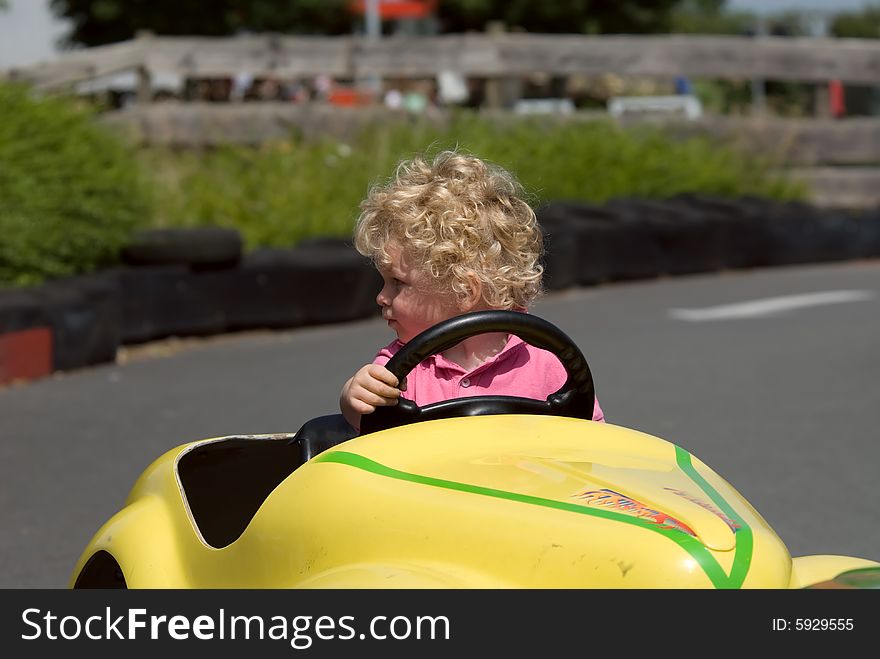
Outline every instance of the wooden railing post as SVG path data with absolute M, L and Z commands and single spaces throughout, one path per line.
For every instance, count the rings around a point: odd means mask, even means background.
M 378 44 L 382 37 L 382 29 L 381 16 L 379 8 L 379 0 L 366 0 L 365 7 L 366 36 L 369 44 Z M 383 85 L 382 78 L 376 74 L 370 74 L 364 78 L 363 84 L 368 91 L 375 95 L 376 101 L 382 101 L 381 96 Z
M 138 104 L 148 104 L 152 102 L 153 98 L 151 74 L 146 65 L 147 58 L 146 54 L 151 46 L 151 42 L 153 41 L 154 33 L 148 30 L 139 30 L 136 34 L 136 41 L 143 54 L 140 65 L 136 67 L 137 84 L 136 91 L 136 99 Z
M 813 101 L 814 105 L 813 110 L 814 117 L 825 119 L 832 116 L 830 100 L 830 92 L 828 83 L 820 83 L 815 85 L 814 90 Z
M 504 107 L 503 80 L 500 76 L 492 76 L 486 79 L 485 86 L 483 104 L 486 108 L 494 110 L 501 109 Z M 503 35 L 506 31 L 506 27 L 504 23 L 500 21 L 490 21 L 486 27 L 486 31 L 489 36 Z

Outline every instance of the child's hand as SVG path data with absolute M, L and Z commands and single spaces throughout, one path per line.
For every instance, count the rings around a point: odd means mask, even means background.
M 384 366 L 372 363 L 364 366 L 355 373 L 344 385 L 340 397 L 340 407 L 344 417 L 352 426 L 359 428 L 361 415 L 371 413 L 379 406 L 388 406 L 397 404 L 401 389 L 397 388 L 399 384 L 398 379 Z M 405 390 L 405 382 L 402 388 Z

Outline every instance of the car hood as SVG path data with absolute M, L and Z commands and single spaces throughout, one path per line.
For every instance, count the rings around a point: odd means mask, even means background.
M 316 462 L 342 464 L 385 478 L 404 480 L 443 490 L 466 492 L 478 497 L 501 498 L 533 505 L 600 516 L 690 535 L 715 552 L 735 549 L 737 533 L 743 526 L 742 514 L 757 515 L 733 489 L 706 466 L 685 451 L 662 439 L 610 424 L 555 417 L 504 415 L 500 416 L 442 420 L 391 429 L 353 440 L 316 458 Z
M 783 543 L 745 499 L 706 465 L 670 442 L 623 427 L 571 418 L 525 415 L 498 415 L 437 420 L 413 424 L 357 437 L 326 450 L 304 463 L 287 460 L 296 445 L 293 435 L 220 437 L 176 448 L 158 459 L 138 480 L 125 507 L 97 532 L 80 563 L 100 550 L 114 556 L 131 586 L 208 587 L 394 587 L 401 582 L 416 587 L 787 587 L 791 581 L 791 558 Z

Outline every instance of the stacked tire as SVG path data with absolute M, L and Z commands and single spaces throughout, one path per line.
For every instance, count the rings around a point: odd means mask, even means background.
M 277 329 L 354 320 L 378 314 L 375 297 L 383 282 L 377 272 L 346 240 L 327 238 L 313 239 L 290 249 L 258 249 L 245 254 L 241 235 L 233 229 L 211 228 L 142 231 L 121 253 L 123 266 L 87 276 L 55 281 L 30 289 L 0 289 L 0 384 L 114 360 L 118 346 L 177 336 L 203 336 L 250 329 Z M 748 197 L 727 199 L 682 194 L 665 200 L 617 199 L 601 206 L 562 199 L 539 207 L 536 212 L 545 236 L 545 287 L 550 290 L 612 282 L 750 268 L 880 257 L 880 208 L 863 211 L 820 209 L 805 204 Z
M 291 249 L 262 248 L 244 255 L 242 239 L 238 233 L 227 229 L 193 229 L 161 232 L 159 236 L 144 234 L 141 244 L 131 245 L 123 254 L 129 266 L 116 272 L 124 292 L 123 317 L 123 335 L 126 343 L 135 343 L 168 336 L 195 336 L 261 328 L 274 329 L 347 321 L 368 316 L 376 310 L 375 297 L 381 285 L 381 279 L 369 263 L 346 240 L 327 238 L 307 241 Z
M 777 266 L 880 257 L 880 210 L 858 211 L 819 209 L 803 203 L 774 201 L 748 197 L 727 200 L 694 195 L 682 195 L 663 200 L 615 199 L 602 206 L 569 201 L 552 202 L 537 209 L 537 216 L 545 234 L 546 287 L 551 290 L 616 281 L 705 273 L 734 269 Z

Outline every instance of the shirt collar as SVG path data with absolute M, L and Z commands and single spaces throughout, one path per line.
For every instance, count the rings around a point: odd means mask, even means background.
M 468 371 L 460 365 L 448 359 L 441 354 L 437 354 L 431 357 L 434 361 L 436 367 L 452 370 L 461 373 L 475 373 L 493 364 L 506 359 L 509 354 L 525 343 L 521 338 L 513 334 L 508 334 L 508 339 L 504 347 L 500 351 L 472 370 Z
M 508 339 L 503 349 L 475 368 L 471 371 L 467 371 L 460 365 L 446 358 L 441 354 L 436 354 L 427 359 L 433 360 L 435 367 L 456 371 L 463 374 L 470 373 L 475 373 L 485 368 L 506 358 L 512 351 L 520 349 L 518 346 L 527 345 L 521 338 L 514 334 L 508 334 Z M 397 338 L 394 343 L 395 347 L 395 354 L 404 344 Z M 513 310 L 523 313 L 528 313 L 526 309 L 517 308 Z

